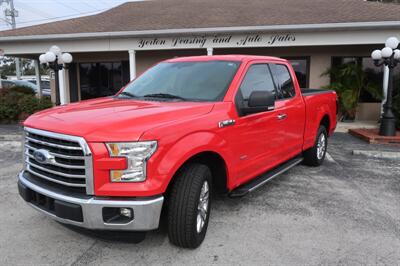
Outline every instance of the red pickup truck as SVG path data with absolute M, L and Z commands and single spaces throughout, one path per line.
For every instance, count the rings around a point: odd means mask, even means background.
M 176 245 L 193 249 L 201 244 L 205 236 L 210 215 L 211 191 L 217 191 L 235 197 L 243 196 L 264 184 L 269 180 L 301 162 L 315 167 L 323 162 L 327 147 L 327 139 L 333 132 L 336 126 L 337 97 L 334 91 L 300 89 L 294 71 L 288 61 L 274 57 L 235 55 L 174 58 L 159 63 L 120 90 L 115 96 L 89 100 L 53 108 L 34 114 L 24 122 L 24 168 L 18 176 L 19 195 L 31 206 L 60 222 L 91 229 L 145 231 L 158 228 L 162 209 L 167 213 L 168 233 L 171 242 Z

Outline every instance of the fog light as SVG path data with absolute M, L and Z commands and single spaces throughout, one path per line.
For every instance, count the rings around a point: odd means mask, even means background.
M 126 217 L 128 218 L 132 218 L 132 209 L 128 208 L 120 208 L 120 213 L 121 215 Z
M 125 224 L 131 222 L 134 218 L 134 212 L 132 208 L 122 207 L 104 207 L 102 211 L 103 219 L 104 222 L 110 224 Z

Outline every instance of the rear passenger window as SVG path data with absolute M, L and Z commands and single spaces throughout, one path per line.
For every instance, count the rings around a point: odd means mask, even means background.
M 244 100 L 248 100 L 250 94 L 254 91 L 272 91 L 275 95 L 275 88 L 272 77 L 267 64 L 257 64 L 250 66 L 246 74 L 240 87 L 240 91 Z
M 293 82 L 288 69 L 285 65 L 277 64 L 270 64 L 272 73 L 277 86 L 278 96 L 279 99 L 284 99 L 291 98 L 295 96 L 295 91 Z

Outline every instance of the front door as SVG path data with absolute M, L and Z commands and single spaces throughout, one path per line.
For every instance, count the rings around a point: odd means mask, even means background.
M 276 91 L 269 67 L 267 63 L 253 63 L 248 66 L 247 71 L 242 81 L 239 89 L 235 98 L 238 115 L 235 125 L 230 128 L 230 133 L 231 141 L 234 153 L 233 155 L 235 163 L 237 176 L 235 184 L 240 184 L 244 183 L 253 177 L 264 172 L 275 165 L 283 142 L 282 136 L 278 134 L 280 121 L 277 120 L 277 111 L 273 110 L 250 114 L 241 114 L 240 107 L 247 104 L 250 94 L 254 91 L 269 91 L 275 93 Z

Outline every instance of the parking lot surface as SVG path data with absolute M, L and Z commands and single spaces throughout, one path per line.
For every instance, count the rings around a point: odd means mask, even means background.
M 164 227 L 156 231 L 148 233 L 144 241 L 137 244 L 121 240 L 117 237 L 107 240 L 88 233 L 72 230 L 48 218 L 25 204 L 17 193 L 16 176 L 21 167 L 20 159 L 21 153 L 20 143 L 16 141 L 0 141 L 0 265 L 29 265 L 33 264 L 80 265 L 86 264 L 99 265 L 131 264 L 144 265 L 191 265 L 227 264 L 258 265 L 314 265 L 318 264 L 331 265 L 376 265 L 400 265 L 400 160 L 372 159 L 358 155 L 352 155 L 352 149 L 382 149 L 382 146 L 370 146 L 344 133 L 337 133 L 330 140 L 327 159 L 322 167 L 312 168 L 301 165 L 278 177 L 256 191 L 243 198 L 231 199 L 224 196 L 216 196 L 213 203 L 208 233 L 203 244 L 197 250 L 187 250 L 178 248 L 170 244 Z

